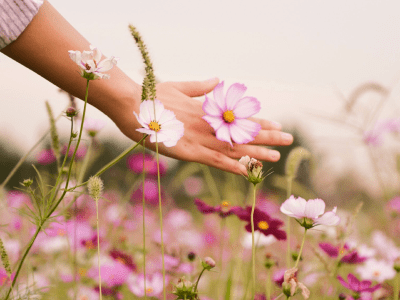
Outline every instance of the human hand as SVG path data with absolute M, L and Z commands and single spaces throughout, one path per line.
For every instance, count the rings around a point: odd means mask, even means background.
M 184 123 L 184 135 L 174 147 L 165 147 L 161 142 L 159 145 L 159 152 L 164 155 L 182 160 L 202 163 L 226 171 L 238 174 L 247 174 L 246 168 L 237 161 L 243 156 L 248 155 L 259 160 L 276 162 L 280 159 L 280 155 L 278 151 L 269 149 L 262 146 L 277 146 L 290 145 L 293 141 L 293 137 L 287 133 L 281 132 L 281 125 L 267 120 L 256 118 L 249 119 L 260 124 L 262 129 L 252 142 L 248 144 L 234 144 L 233 148 L 228 143 L 217 140 L 213 128 L 201 117 L 205 115 L 202 109 L 202 102 L 190 97 L 198 97 L 203 95 L 212 91 L 219 81 L 218 78 L 206 81 L 198 82 L 170 82 L 160 83 L 156 85 L 157 94 L 156 98 L 163 103 L 165 108 L 174 112 L 178 120 Z M 147 142 L 145 146 L 155 151 L 155 144 Z M 135 111 L 139 113 L 139 103 L 135 107 Z M 124 133 L 127 135 L 133 134 L 131 126 L 130 134 Z M 140 138 L 135 132 L 136 140 Z M 141 127 L 138 124 L 135 128 Z

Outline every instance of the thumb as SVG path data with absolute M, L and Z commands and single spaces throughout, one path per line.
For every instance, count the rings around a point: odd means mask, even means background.
M 178 82 L 174 82 L 173 84 L 177 90 L 190 97 L 198 97 L 208 93 L 212 91 L 219 82 L 219 79 L 216 77 L 211 79 L 203 81 L 198 81 Z

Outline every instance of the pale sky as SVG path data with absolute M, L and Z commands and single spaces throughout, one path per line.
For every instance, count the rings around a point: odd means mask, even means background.
M 362 175 L 370 171 L 360 159 L 365 153 L 358 137 L 338 125 L 319 118 L 309 116 L 311 112 L 324 116 L 339 116 L 343 105 L 339 91 L 347 98 L 355 88 L 366 82 L 376 82 L 392 90 L 380 118 L 399 116 L 400 76 L 400 1 L 345 0 L 327 1 L 314 0 L 306 1 L 293 0 L 289 1 L 253 0 L 248 2 L 204 0 L 200 1 L 174 0 L 125 1 L 120 0 L 108 1 L 54 0 L 50 3 L 79 31 L 107 56 L 113 55 L 120 58 L 118 66 L 136 81 L 141 83 L 143 66 L 139 52 L 128 30 L 129 22 L 137 27 L 148 47 L 157 77 L 164 81 L 183 80 L 200 80 L 217 77 L 229 84 L 236 82 L 244 83 L 248 88 L 246 95 L 257 97 L 262 103 L 261 117 L 281 122 L 286 127 L 297 125 L 310 137 L 316 150 L 328 154 L 326 166 L 333 173 L 342 172 L 348 167 L 357 167 Z M 44 101 L 49 100 L 56 115 L 67 103 L 67 98 L 59 93 L 56 87 L 37 75 L 0 54 L 0 98 L 1 108 L 0 129 L 3 135 L 26 150 L 33 145 L 48 124 Z M 88 112 L 91 117 L 109 120 L 102 135 L 116 134 L 123 141 L 128 141 L 106 116 L 92 107 Z M 371 92 L 365 96 L 366 105 L 372 105 L 379 96 Z M 65 128 L 66 123 L 59 123 Z

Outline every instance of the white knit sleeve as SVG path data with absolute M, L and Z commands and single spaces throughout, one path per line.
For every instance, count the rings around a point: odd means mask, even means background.
M 0 0 L 0 50 L 6 46 L 18 38 L 18 37 L 25 29 L 31 21 L 38 11 L 44 0 Z

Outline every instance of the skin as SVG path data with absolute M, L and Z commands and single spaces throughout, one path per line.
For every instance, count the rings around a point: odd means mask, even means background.
M 246 169 L 236 160 L 243 156 L 248 155 L 262 161 L 279 161 L 280 153 L 262 146 L 275 146 L 290 145 L 293 141 L 293 137 L 289 134 L 281 132 L 281 125 L 264 119 L 249 118 L 261 125 L 262 129 L 251 143 L 244 145 L 234 144 L 233 148 L 226 142 L 222 142 L 216 139 L 214 131 L 210 125 L 201 118 L 204 114 L 202 107 L 202 102 L 191 98 L 201 96 L 212 91 L 219 81 L 218 77 L 200 82 L 166 82 L 157 84 L 157 98 L 164 104 L 165 108 L 174 111 L 177 119 L 184 123 L 185 133 L 175 147 L 169 148 L 160 143 L 159 150 L 161 154 L 181 160 L 197 162 L 237 174 L 247 174 Z M 45 1 L 38 13 L 18 39 L 0 51 L 30 69 L 57 86 L 78 98 L 84 99 L 85 94 L 86 80 L 79 75 L 78 66 L 68 57 L 68 50 L 89 50 L 90 43 L 76 30 L 53 8 L 49 2 Z M 133 110 L 139 113 L 141 94 L 141 86 L 133 81 L 116 66 L 108 72 L 110 79 L 95 80 L 90 82 L 88 102 L 109 116 L 126 136 L 135 141 L 141 140 L 142 134 L 136 131 L 140 126 L 133 114 Z M 155 151 L 155 144 L 147 142 L 146 146 Z

